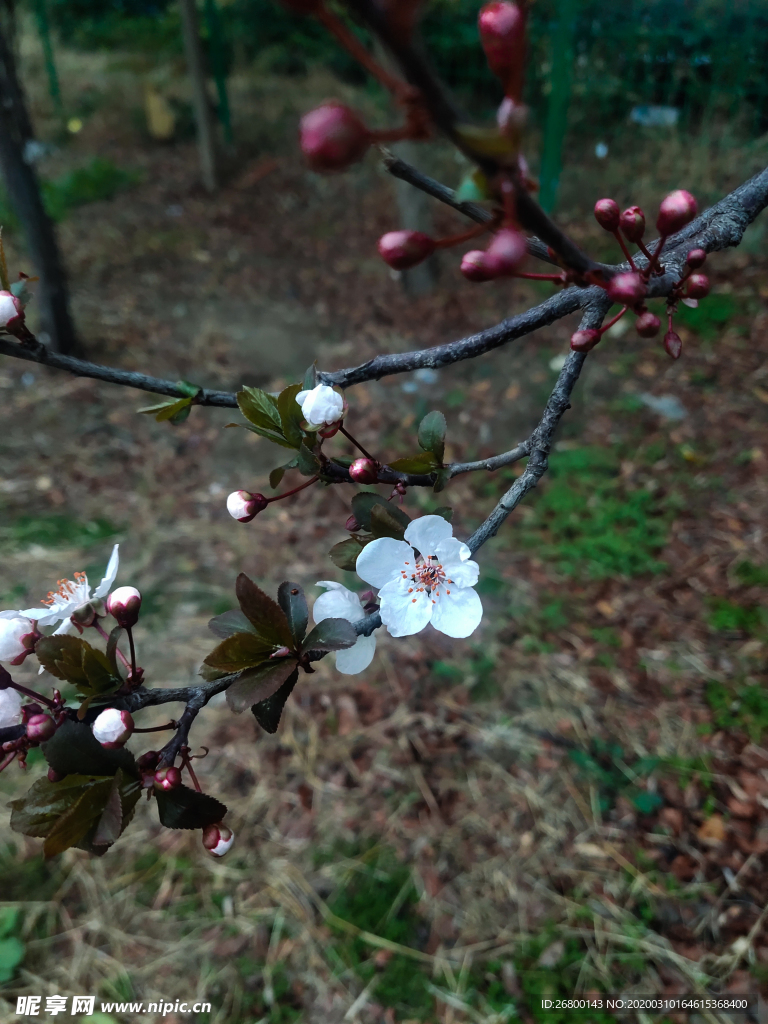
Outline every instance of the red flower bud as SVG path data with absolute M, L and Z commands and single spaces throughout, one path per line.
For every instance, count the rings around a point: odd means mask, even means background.
M 168 791 L 179 787 L 182 783 L 182 777 L 181 772 L 176 766 L 169 766 L 156 771 L 154 777 L 154 783 L 157 788 L 164 791 Z
M 49 767 L 47 774 L 48 781 L 54 783 L 60 781 L 66 776 Z
M 648 338 L 654 337 L 658 334 L 661 324 L 659 317 L 648 311 L 641 314 L 637 319 L 635 325 L 637 332 L 641 337 Z
M 300 121 L 300 145 L 309 167 L 317 172 L 330 172 L 343 170 L 363 157 L 371 143 L 370 132 L 352 109 L 338 102 L 330 101 L 307 113 Z
M 469 280 L 475 282 L 484 282 L 494 279 L 497 275 L 489 264 L 486 252 L 481 250 L 473 250 L 463 255 L 460 268 L 462 274 Z
M 234 840 L 234 836 L 231 830 L 226 826 L 221 823 L 217 823 L 203 827 L 202 839 L 203 845 L 213 856 L 220 857 L 224 856 L 232 846 Z
M 30 717 L 26 725 L 26 731 L 28 739 L 37 743 L 43 742 L 51 738 L 56 731 L 56 724 L 50 716 L 45 714 L 35 714 Z
M 705 262 L 708 254 L 702 249 L 693 249 L 688 254 L 686 260 L 689 267 L 694 270 L 700 268 Z
M 490 269 L 495 277 L 513 273 L 526 257 L 526 243 L 525 236 L 519 231 L 509 228 L 502 228 L 494 237 L 486 251 L 486 264 Z
M 383 260 L 391 267 L 396 270 L 406 270 L 416 265 L 432 255 L 435 249 L 435 242 L 431 237 L 419 231 L 401 230 L 387 233 L 379 239 L 378 250 Z
M 371 484 L 376 482 L 378 478 L 377 466 L 373 460 L 366 458 L 358 458 L 352 464 L 349 469 L 349 475 L 356 482 L 364 484 Z
M 143 771 L 154 771 L 156 768 L 161 756 L 158 751 L 151 750 L 141 754 L 137 760 L 137 767 Z
M 686 290 L 686 295 L 691 298 L 696 299 L 700 299 L 706 297 L 710 291 L 710 281 L 706 274 L 695 273 L 688 278 Z
M 588 352 L 598 344 L 601 338 L 600 332 L 594 329 L 578 330 L 572 335 L 570 343 L 571 349 L 578 352 Z
M 244 490 L 230 493 L 227 499 L 227 509 L 231 516 L 240 522 L 246 523 L 251 521 L 257 514 L 265 509 L 269 503 L 267 498 L 259 493 L 253 494 Z
M 519 6 L 506 0 L 493 0 L 481 8 L 478 18 L 478 24 L 481 41 L 490 68 L 503 82 L 507 79 L 519 55 L 524 41 L 525 20 Z
M 682 340 L 678 334 L 673 330 L 669 330 L 664 336 L 663 343 L 665 349 L 672 359 L 678 359 L 682 352 Z
M 348 531 L 352 532 L 356 532 L 360 530 L 361 525 L 354 515 L 350 515 L 347 519 L 345 523 L 345 527 Z
M 644 214 L 640 207 L 636 206 L 632 206 L 621 213 L 620 218 L 620 227 L 622 232 L 629 241 L 637 243 L 642 239 L 645 228 L 645 219 Z
M 599 225 L 607 231 L 613 233 L 618 230 L 620 222 L 620 210 L 618 205 L 613 199 L 607 198 L 602 198 L 596 203 L 594 209 L 594 215 Z
M 646 285 L 639 274 L 635 272 L 629 272 L 616 275 L 610 281 L 607 288 L 608 295 L 616 302 L 626 305 L 633 305 L 643 299 L 646 293 Z
M 695 198 L 687 190 L 676 190 L 669 194 L 660 205 L 656 226 L 660 234 L 667 236 L 678 231 L 696 217 L 697 205 Z
M 141 605 L 141 594 L 135 587 L 126 586 L 119 588 L 110 594 L 106 602 L 107 611 L 115 618 L 120 626 L 124 628 L 131 628 L 137 623 Z

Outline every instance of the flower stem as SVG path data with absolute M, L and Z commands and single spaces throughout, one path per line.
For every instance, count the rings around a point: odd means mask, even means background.
M 483 234 L 496 225 L 498 218 L 496 219 L 476 225 L 465 232 L 455 235 L 435 240 L 435 249 L 449 248 L 463 243 Z
M 138 728 L 134 728 L 133 733 L 148 733 L 164 731 L 171 729 L 175 730 L 179 726 L 176 721 L 173 720 L 166 724 L 153 727 Z
M 126 630 L 129 642 L 131 665 L 131 677 L 135 680 L 137 673 L 137 668 L 135 646 L 131 627 L 126 627 Z
M 109 635 L 100 624 L 97 619 L 93 625 L 102 637 L 109 640 Z M 118 647 L 116 647 L 116 653 L 124 665 L 127 669 L 131 668 L 129 661 Z
M 343 425 L 340 425 L 339 429 L 358 449 L 364 456 L 374 462 L 377 462 L 373 457 L 346 429 Z
M 628 261 L 632 270 L 635 271 L 636 267 L 631 254 L 628 249 L 624 240 L 617 229 L 613 234 L 621 248 L 625 257 Z
M 310 486 L 319 479 L 319 475 L 315 475 L 307 481 L 296 487 L 279 495 L 273 496 L 266 499 L 268 503 L 277 501 L 292 495 Z
M 622 318 L 627 311 L 629 307 L 628 306 L 624 306 L 617 315 L 613 318 L 606 324 L 601 327 L 599 331 L 601 335 L 607 331 L 616 323 Z
M 27 688 L 22 685 L 12 681 L 8 685 L 31 699 L 41 702 L 51 709 L 55 709 L 56 705 L 53 701 L 32 690 Z
M 0 773 L 14 760 L 17 755 L 17 751 L 13 749 L 0 763 Z

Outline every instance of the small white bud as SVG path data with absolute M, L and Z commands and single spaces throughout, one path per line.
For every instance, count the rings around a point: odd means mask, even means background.
M 109 613 L 117 620 L 118 624 L 124 628 L 131 628 L 138 621 L 142 598 L 140 593 L 136 588 L 129 586 L 123 586 L 112 592 L 107 599 L 106 606 Z
M 234 840 L 234 834 L 229 828 L 221 823 L 206 826 L 203 830 L 202 842 L 205 849 L 215 857 L 223 857 L 229 850 L 233 844 Z
M 113 708 L 109 708 L 100 713 L 94 722 L 92 728 L 94 737 L 106 748 L 110 749 L 122 747 L 130 737 L 134 728 L 134 722 L 130 713 Z
M 34 636 L 34 627 L 32 621 L 26 617 L 14 615 L 5 617 L 6 613 L 1 613 L 0 618 L 0 661 L 13 662 L 29 651 L 29 645 L 25 642 L 25 638 Z

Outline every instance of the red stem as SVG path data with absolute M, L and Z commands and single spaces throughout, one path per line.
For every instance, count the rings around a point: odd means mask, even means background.
M 610 329 L 627 311 L 629 307 L 628 306 L 624 306 L 617 315 L 613 318 L 599 330 L 600 335 L 601 335 Z
M 167 724 L 153 727 L 138 728 L 134 728 L 133 733 L 149 733 L 163 731 L 171 729 L 175 729 L 178 727 L 178 723 L 173 720 Z
M 475 226 L 463 233 L 435 240 L 435 248 L 449 248 L 463 243 L 481 235 L 491 229 L 494 225 L 496 221 L 489 221 Z
M 182 767 L 186 768 L 188 771 L 191 779 L 197 792 L 202 792 L 201 788 L 195 773 L 191 765 L 191 762 L 188 755 L 182 755 L 183 763 Z
M 403 98 L 406 92 L 411 92 L 413 88 L 391 75 L 376 61 L 357 38 L 335 14 L 321 6 L 316 15 L 318 19 L 337 39 L 340 43 L 350 54 L 356 60 L 386 88 L 399 98 Z
M 0 772 L 2 772 L 15 758 L 18 752 L 15 750 L 10 752 L 4 760 L 0 764 Z
M 625 242 L 618 230 L 613 232 L 612 232 L 619 244 L 625 257 L 628 261 L 632 270 L 636 270 L 636 267 L 631 254 L 630 254 Z
M 354 437 L 345 429 L 343 425 L 340 425 L 339 430 L 361 451 L 364 456 L 374 462 L 377 462 Z
M 280 500 L 296 493 L 308 487 L 318 480 L 320 476 L 316 475 L 307 481 L 291 490 L 284 492 L 281 494 L 266 499 L 268 503 Z
M 523 272 L 514 272 L 511 276 L 518 278 L 537 280 L 542 280 L 556 282 L 561 284 L 565 284 L 562 274 L 543 274 Z
M 23 686 L 11 680 L 9 686 L 15 689 L 19 692 L 27 696 L 36 701 L 41 702 L 51 709 L 55 709 L 56 705 L 54 702 L 38 693 Z

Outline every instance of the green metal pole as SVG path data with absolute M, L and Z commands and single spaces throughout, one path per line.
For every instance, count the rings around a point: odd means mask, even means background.
M 551 87 L 544 133 L 540 177 L 540 202 L 545 211 L 551 212 L 556 203 L 561 166 L 563 140 L 567 129 L 568 111 L 570 99 L 577 0 L 561 0 L 559 17 L 552 42 L 552 62 Z
M 35 16 L 42 45 L 49 87 L 49 93 L 60 116 L 63 117 L 63 106 L 59 82 L 54 60 L 47 9 L 45 0 L 35 0 Z
M 233 139 L 230 111 L 227 91 L 223 41 L 222 36 L 221 16 L 216 4 L 216 0 L 204 0 L 204 12 L 210 45 L 210 55 L 211 69 L 217 90 L 218 100 L 217 114 L 222 125 L 225 140 L 228 145 L 232 145 Z

